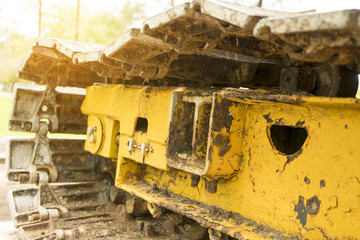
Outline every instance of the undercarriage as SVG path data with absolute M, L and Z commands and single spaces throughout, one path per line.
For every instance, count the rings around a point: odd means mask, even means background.
M 360 239 L 360 167 L 358 147 L 360 140 L 360 102 L 356 99 L 360 55 L 359 10 L 346 10 L 327 13 L 287 13 L 211 0 L 197 0 L 177 6 L 144 21 L 141 29 L 130 29 L 108 46 L 41 37 L 27 54 L 18 74 L 20 78 L 33 82 L 15 85 L 9 130 L 31 132 L 36 136 L 9 139 L 7 151 L 7 181 L 16 184 L 36 184 L 36 187 L 11 191 L 9 197 L 13 220 L 23 239 L 125 239 L 127 232 L 135 232 L 129 238 L 188 239 Z

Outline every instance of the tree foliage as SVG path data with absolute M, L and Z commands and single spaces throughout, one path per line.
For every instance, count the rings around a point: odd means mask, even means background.
M 123 32 L 136 21 L 144 17 L 143 13 L 144 9 L 142 4 L 137 2 L 132 3 L 132 2 L 128 0 L 119 11 L 118 15 L 107 12 L 99 12 L 95 14 L 91 14 L 85 11 L 87 9 L 80 9 L 79 42 L 80 41 L 102 44 L 108 44 Z M 66 6 L 53 6 L 54 11 L 48 12 L 43 14 L 43 32 L 45 37 L 54 37 L 73 40 L 75 38 L 76 24 L 76 10 L 74 7 Z
M 86 11 L 86 8 L 80 9 L 79 42 L 80 41 L 102 44 L 108 44 L 125 31 L 129 27 L 137 21 L 144 17 L 144 5 L 140 3 L 128 0 L 118 8 L 117 14 L 106 12 L 100 12 L 93 14 Z M 26 36 L 13 29 L 7 29 L 6 38 L 0 39 L 0 70 L 2 74 L 0 81 L 7 83 L 17 81 L 17 71 L 21 63 L 22 58 L 35 42 L 34 38 Z M 42 37 L 51 37 L 74 40 L 76 28 L 76 7 L 72 6 L 61 6 L 58 1 L 56 5 L 52 5 L 50 9 L 44 9 L 42 16 Z
M 0 43 L 0 71 L 2 74 L 0 80 L 0 82 L 8 83 L 12 82 L 17 81 L 17 71 L 21 63 L 22 58 L 34 43 L 35 39 L 16 33 L 10 33 L 5 41 Z

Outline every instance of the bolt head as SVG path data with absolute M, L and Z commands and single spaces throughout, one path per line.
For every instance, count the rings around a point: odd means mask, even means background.
M 94 127 L 93 126 L 89 126 L 87 129 L 87 134 L 90 135 L 94 132 Z
M 89 142 L 91 143 L 95 143 L 96 141 L 95 135 L 93 134 L 92 133 L 89 137 Z
M 45 105 L 44 104 L 41 108 L 42 111 L 45 112 L 48 110 L 48 107 Z

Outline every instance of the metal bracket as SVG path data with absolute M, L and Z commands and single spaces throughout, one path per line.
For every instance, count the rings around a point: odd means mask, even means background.
M 7 155 L 6 159 L 7 177 L 7 181 L 11 183 L 34 183 L 41 184 L 49 182 L 63 182 L 86 181 L 90 181 L 99 179 L 100 175 L 96 170 L 96 166 L 98 165 L 99 159 L 84 150 L 84 140 L 80 139 L 48 138 L 44 135 L 39 134 L 34 138 L 9 138 L 7 144 Z
M 41 222 L 46 221 L 50 219 L 55 219 L 60 217 L 60 210 L 55 208 L 50 208 L 48 209 L 40 205 L 40 197 L 39 188 L 27 188 L 29 189 L 14 190 L 10 191 L 8 195 L 8 199 L 10 204 L 10 208 L 13 220 L 16 227 L 26 225 L 32 223 L 32 224 Z
M 83 89 L 67 88 L 47 88 L 43 86 L 31 84 L 16 84 L 14 88 L 12 106 L 9 124 L 9 129 L 15 131 L 38 132 L 40 127 L 39 124 L 41 119 L 47 119 L 50 124 L 48 130 L 53 133 L 63 133 L 84 134 L 86 133 L 87 117 L 81 113 L 80 108 L 85 96 L 85 92 Z
M 137 145 L 135 141 L 135 139 L 130 139 L 127 143 L 129 154 L 131 154 L 135 149 L 139 149 L 141 155 L 146 155 L 147 152 L 151 152 L 152 153 L 154 152 L 154 148 L 152 147 L 149 148 L 148 144 L 144 142 L 140 145 Z
M 99 179 L 99 174 L 95 171 L 98 164 L 98 159 L 94 157 L 90 157 L 90 153 L 84 151 L 84 139 L 52 138 L 47 137 L 47 132 L 60 133 L 86 133 L 87 117 L 81 113 L 80 108 L 85 93 L 79 89 L 69 88 L 65 89 L 61 88 L 54 88 L 29 84 L 15 84 L 13 103 L 9 125 L 10 130 L 33 132 L 37 132 L 35 137 L 20 138 L 14 138 L 8 139 L 6 163 L 7 171 L 7 180 L 11 183 L 32 183 L 43 184 L 49 182 L 61 182 L 90 181 Z
M 34 139 L 8 139 L 7 158 L 7 177 L 9 182 L 32 183 L 43 184 L 50 181 L 52 182 L 56 181 L 58 174 L 52 160 L 52 152 L 49 145 L 49 139 L 45 136 L 47 135 L 48 125 L 44 122 L 40 122 L 39 127 L 39 131 Z
M 110 183 L 105 180 L 100 182 L 52 184 L 48 184 L 32 188 L 17 190 L 13 190 L 9 192 L 8 197 L 11 213 L 15 226 L 20 228 L 20 233 L 24 239 L 34 239 L 28 237 L 40 234 L 38 230 L 43 227 L 45 236 L 57 236 L 53 238 L 50 237 L 46 239 L 71 239 L 69 238 L 63 238 L 64 233 L 70 236 L 76 232 L 85 233 L 84 229 L 71 228 L 55 229 L 52 224 L 57 219 L 68 219 L 73 220 L 91 218 L 100 216 L 112 220 L 108 214 L 102 214 L 97 211 L 98 207 L 104 206 L 108 198 L 110 190 Z M 87 210 L 85 217 L 83 210 Z M 83 201 L 78 201 L 80 196 Z M 45 239 L 39 237 L 35 239 Z M 43 206 L 45 202 L 47 207 Z

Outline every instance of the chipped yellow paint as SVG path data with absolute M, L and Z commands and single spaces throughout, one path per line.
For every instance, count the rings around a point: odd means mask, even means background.
M 241 141 L 242 132 L 244 127 L 244 120 L 243 118 L 246 111 L 246 107 L 239 105 L 232 105 L 230 108 L 230 112 L 233 118 L 238 121 L 232 121 L 230 131 L 227 131 L 224 126 L 219 133 L 215 131 L 213 133 L 212 143 L 215 143 L 215 140 L 219 134 L 224 138 L 228 137 L 230 149 L 224 155 L 220 154 L 220 149 L 216 144 L 212 144 L 212 150 L 210 158 L 211 160 L 207 174 L 207 176 L 210 176 L 215 179 L 220 178 L 227 179 L 234 176 L 240 169 L 242 164 L 243 158 L 241 154 L 242 150 L 243 141 Z M 222 98 L 219 94 L 214 101 L 221 102 Z
M 137 194 L 151 202 L 160 204 L 165 198 L 150 196 L 130 184 L 140 181 L 148 185 L 157 184 L 160 189 L 167 189 L 174 193 L 202 203 L 237 213 L 246 218 L 284 233 L 285 236 L 311 239 L 334 238 L 360 238 L 360 155 L 358 145 L 360 141 L 360 105 L 358 100 L 320 97 L 303 97 L 294 104 L 283 102 L 275 102 L 264 100 L 253 100 L 242 98 L 218 96 L 217 100 L 226 99 L 233 102 L 228 106 L 232 119 L 230 129 L 223 128 L 208 135 L 211 149 L 211 160 L 208 170 L 208 175 L 218 180 L 216 193 L 209 193 L 206 188 L 205 178 L 201 178 L 197 186 L 191 188 L 191 173 L 168 167 L 166 163 L 166 149 L 172 89 L 153 89 L 146 93 L 146 87 L 96 86 L 88 88 L 91 98 L 86 98 L 82 109 L 84 113 L 102 119 L 106 117 L 119 122 L 120 141 L 118 155 L 116 186 Z M 291 127 L 295 129 L 304 129 L 307 136 L 295 153 L 287 154 L 281 148 L 276 146 L 276 140 L 292 146 L 297 144 L 285 140 L 272 131 L 276 125 L 286 132 Z M 147 154 L 144 160 L 133 154 L 129 154 L 126 142 L 135 136 L 137 141 L 147 141 L 157 155 Z M 146 138 L 141 133 L 134 134 L 137 117 L 146 117 L 149 122 Z M 229 138 L 231 148 L 221 156 L 219 147 L 213 143 L 217 135 Z M 244 231 L 250 239 L 262 238 L 259 234 L 255 234 L 253 229 L 240 226 L 238 230 L 234 227 L 230 232 Z M 112 136 L 108 137 L 106 132 L 102 142 L 113 141 Z M 230 219 L 220 225 L 233 224 Z M 106 155 L 103 146 L 98 153 Z M 297 209 L 306 209 L 305 214 L 301 214 Z M 148 164 L 145 169 L 140 163 Z M 318 199 L 317 203 L 311 199 Z

